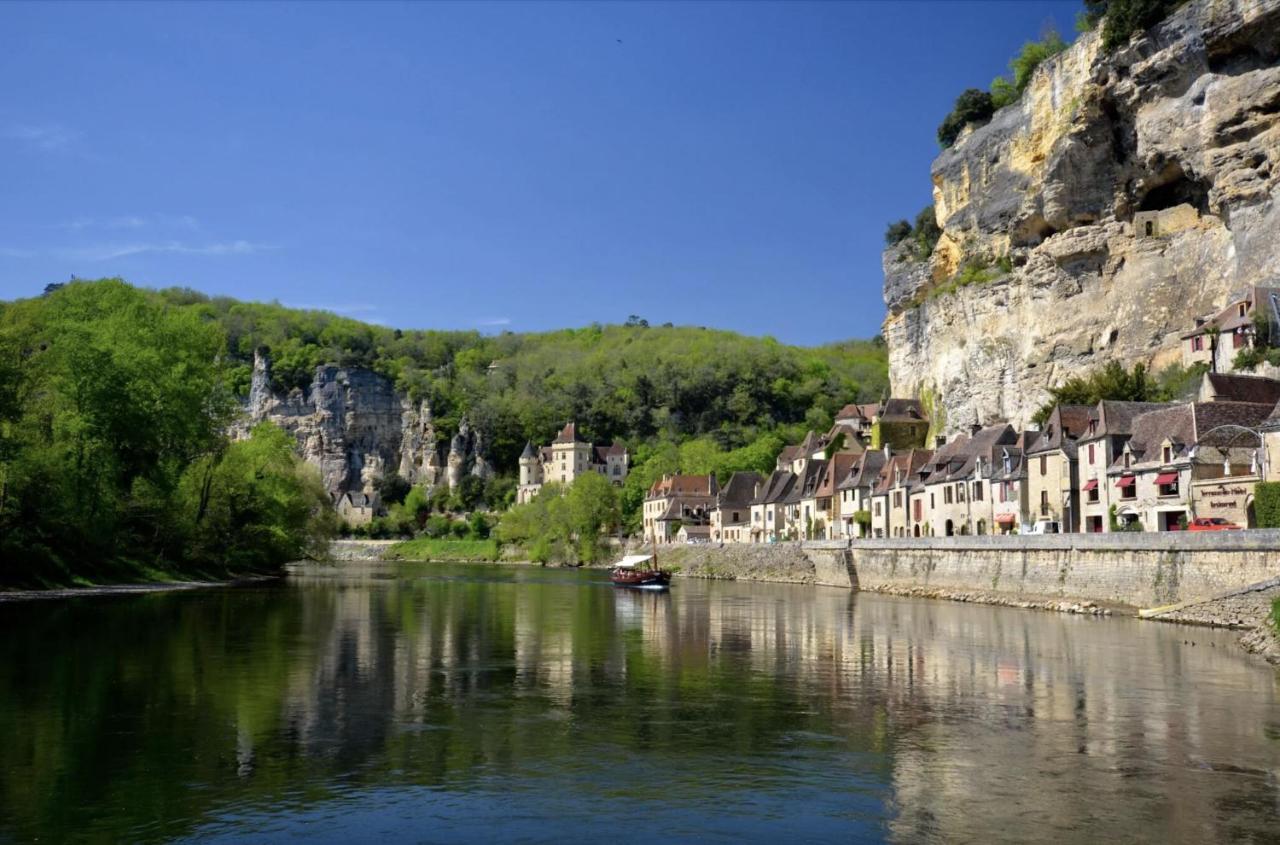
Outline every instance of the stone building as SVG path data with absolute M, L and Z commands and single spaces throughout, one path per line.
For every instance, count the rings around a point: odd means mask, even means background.
M 776 469 L 762 485 L 751 505 L 751 520 L 750 535 L 752 542 L 770 543 L 785 539 L 786 531 L 786 501 L 798 477 L 788 469 Z
M 1026 473 L 1030 506 L 1029 522 L 1051 520 L 1057 522 L 1061 533 L 1077 532 L 1081 523 L 1077 458 L 1077 440 L 1088 432 L 1092 409 L 1085 405 L 1057 405 L 1039 431 L 1028 432 L 1025 445 Z
M 749 542 L 751 538 L 751 513 L 752 503 L 766 481 L 756 472 L 735 472 L 717 495 L 716 504 L 710 515 L 710 539 L 714 542 Z
M 1123 491 L 1108 482 L 1108 469 L 1117 459 L 1133 432 L 1133 424 L 1136 417 L 1144 413 L 1172 407 L 1170 403 L 1156 403 L 1103 400 L 1092 408 L 1087 429 L 1077 440 L 1077 477 L 1080 488 L 1081 529 L 1089 533 L 1112 531 L 1110 516 L 1112 505 L 1119 507 L 1119 500 Z
M 1182 365 L 1207 364 L 1215 373 L 1230 373 L 1235 371 L 1235 358 L 1242 351 L 1262 343 L 1268 345 L 1280 343 L 1280 288 L 1274 287 L 1251 286 L 1231 296 L 1227 305 L 1214 315 L 1197 319 L 1194 330 L 1182 336 Z M 1261 339 L 1257 336 L 1259 322 L 1267 327 L 1272 336 Z
M 714 475 L 665 475 L 650 487 L 643 505 L 643 539 L 658 543 L 668 543 L 673 541 L 685 520 L 702 524 L 709 524 L 709 516 L 716 504 L 719 487 Z
M 852 539 L 871 536 L 871 526 L 863 520 L 870 516 L 871 509 L 870 496 L 879 475 L 888 459 L 888 449 L 867 450 L 859 456 L 844 479 L 837 483 L 837 494 L 840 500 L 839 517 L 834 524 L 836 529 L 836 537 Z
M 629 470 L 629 455 L 626 448 L 616 443 L 609 446 L 597 446 L 588 442 L 578 434 L 575 422 L 566 424 L 549 446 L 537 448 L 528 442 L 519 459 L 519 484 L 517 488 L 517 503 L 529 502 L 539 492 L 544 483 L 570 484 L 581 475 L 591 472 L 603 475 L 615 486 L 622 486 Z

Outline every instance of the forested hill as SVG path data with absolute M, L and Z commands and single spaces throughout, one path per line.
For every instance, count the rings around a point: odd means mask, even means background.
M 232 383 L 242 395 L 248 391 L 254 348 L 268 347 L 278 390 L 309 385 L 316 366 L 328 363 L 365 367 L 390 377 L 412 399 L 429 399 L 439 430 L 450 434 L 463 414 L 487 435 L 491 457 L 500 472 L 512 472 L 525 441 L 545 442 L 569 419 L 596 441 L 620 440 L 633 447 L 705 437 L 721 449 L 741 448 L 766 436 L 789 436 L 805 427 L 824 428 L 844 403 L 879 400 L 888 387 L 885 347 L 878 339 L 805 347 L 699 327 L 650 326 L 637 317 L 622 325 L 599 325 L 538 334 L 403 330 L 369 324 L 325 312 L 206 296 L 186 289 L 167 289 L 152 294 L 162 301 L 217 323 L 225 331 Z

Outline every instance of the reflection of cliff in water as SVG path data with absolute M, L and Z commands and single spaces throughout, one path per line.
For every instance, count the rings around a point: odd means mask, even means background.
M 399 570 L 353 569 L 341 577 L 300 578 L 289 587 L 164 596 L 0 610 L 0 729 L 16 740 L 0 749 L 0 820 L 0 836 L 61 838 L 88 825 L 110 839 L 163 839 L 191 831 L 221 810 L 273 812 L 381 787 L 427 787 L 455 794 L 534 790 L 595 807 L 633 773 L 642 770 L 688 807 L 748 816 L 763 806 L 803 802 L 811 818 L 854 819 L 901 841 L 1072 841 L 1103 830 L 1120 840 L 1227 841 L 1277 829 L 1277 713 L 1274 675 L 1244 657 L 1227 634 L 1167 626 L 852 594 L 838 589 L 682 581 L 669 595 L 616 590 L 589 574 L 537 570 L 403 565 Z

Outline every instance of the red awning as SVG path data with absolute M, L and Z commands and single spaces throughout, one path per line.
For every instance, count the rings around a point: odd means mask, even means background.
M 1091 491 L 1097 488 L 1098 484 L 1097 479 L 1090 479 L 1086 484 L 1083 489 L 1084 493 L 1085 492 Z
M 1122 476 L 1118 481 L 1116 486 L 1123 489 L 1134 485 L 1136 481 L 1135 476 L 1130 475 L 1128 476 Z
M 1006 525 L 1010 525 L 1014 523 L 1016 518 L 1014 514 L 997 514 L 995 517 L 995 521 L 999 524 Z
M 1166 485 L 1176 483 L 1178 480 L 1178 473 L 1174 472 L 1159 473 L 1154 481 L 1158 485 Z

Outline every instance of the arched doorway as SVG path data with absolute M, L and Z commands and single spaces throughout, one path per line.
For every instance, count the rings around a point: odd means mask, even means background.
M 948 519 L 945 523 L 945 536 L 954 536 L 954 526 L 952 520 Z
M 919 537 L 921 536 L 920 527 L 918 524 L 914 527 L 914 535 L 915 537 Z
M 986 525 L 985 520 L 979 520 L 977 523 L 977 529 L 976 533 L 979 535 L 986 535 Z
M 1252 529 L 1257 527 L 1256 515 L 1254 497 L 1250 496 L 1246 499 L 1246 527 Z

